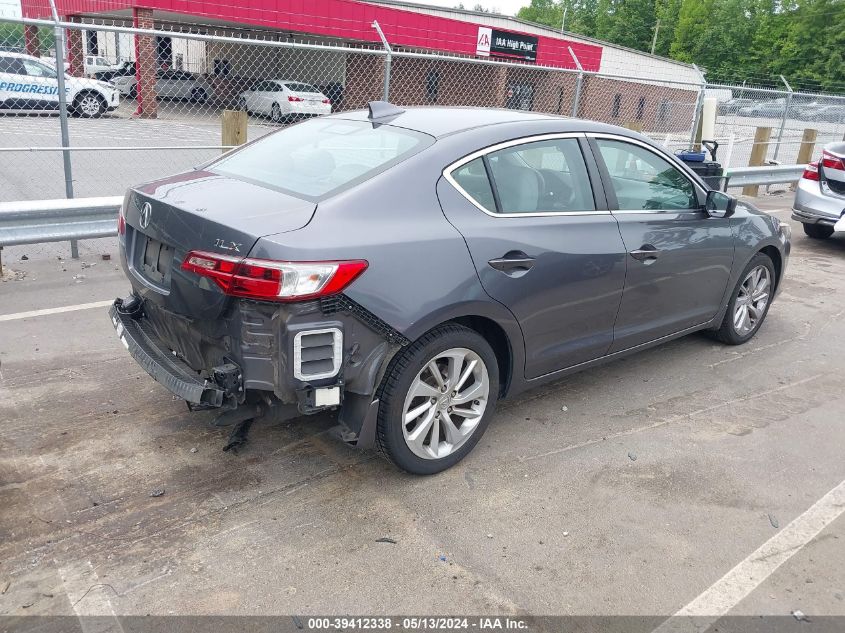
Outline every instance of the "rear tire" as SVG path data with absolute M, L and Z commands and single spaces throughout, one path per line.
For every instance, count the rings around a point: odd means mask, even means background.
M 499 392 L 498 364 L 495 354 L 487 341 L 475 331 L 456 324 L 444 324 L 428 332 L 392 360 L 380 387 L 377 432 L 377 444 L 382 453 L 398 467 L 412 474 L 428 475 L 443 471 L 461 461 L 480 440 L 493 415 Z
M 197 104 L 202 104 L 206 103 L 208 97 L 206 91 L 201 88 L 194 88 L 191 93 L 190 102 Z
M 806 235 L 812 239 L 826 239 L 833 235 L 834 231 L 834 227 L 820 224 L 811 224 L 803 223 L 803 229 Z
M 770 307 L 777 280 L 775 269 L 770 257 L 763 253 L 757 253 L 743 271 L 733 291 L 723 320 L 718 330 L 712 332 L 712 336 L 725 344 L 734 345 L 743 344 L 753 338 L 763 323 Z

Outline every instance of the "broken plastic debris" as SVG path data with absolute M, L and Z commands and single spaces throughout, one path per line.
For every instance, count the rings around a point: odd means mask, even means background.
M 445 555 L 439 555 L 439 560 L 443 562 L 445 562 L 447 559 Z
M 768 514 L 768 518 L 772 527 L 777 528 L 775 529 L 779 528 L 779 522 L 777 518 L 773 515 L 772 514 Z
M 637 456 L 636 453 L 630 452 L 628 452 L 628 458 L 629 456 L 630 460 L 635 461 L 637 460 Z
M 397 541 L 391 538 L 387 537 L 380 537 L 374 542 L 381 543 L 397 544 Z
M 162 489 L 155 489 L 150 492 L 149 496 L 152 497 L 159 497 L 164 495 L 165 493 L 165 489 L 161 488 Z
M 796 620 L 799 621 L 809 621 L 807 617 L 802 611 L 798 610 L 793 610 L 791 613 Z

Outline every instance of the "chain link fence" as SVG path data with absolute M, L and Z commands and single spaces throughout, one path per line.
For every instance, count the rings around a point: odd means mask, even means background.
M 767 159 L 795 163 L 805 128 L 815 129 L 818 147 L 845 134 L 845 97 L 727 84 L 706 85 L 648 73 L 633 77 L 400 49 L 315 36 L 294 40 L 288 33 L 156 22 L 136 25 L 119 20 L 77 23 L 1 18 L 0 35 L 0 201 L 121 194 L 129 186 L 191 168 L 228 150 L 221 137 L 221 118 L 225 110 L 248 111 L 247 140 L 252 140 L 303 118 L 365 107 L 368 101 L 387 97 L 398 105 L 482 106 L 526 110 L 607 122 L 639 130 L 672 150 L 687 149 L 693 141 L 705 96 L 718 100 L 715 135 L 721 146 L 718 159 L 726 166 L 747 166 L 756 128 L 772 127 Z M 56 38 L 65 40 L 65 95 L 57 88 Z M 67 143 L 63 143 L 58 113 L 62 100 L 68 109 Z

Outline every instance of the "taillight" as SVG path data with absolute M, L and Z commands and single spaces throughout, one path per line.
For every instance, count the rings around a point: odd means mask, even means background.
M 117 228 L 118 234 L 122 236 L 125 235 L 126 229 L 126 224 L 124 212 L 124 206 L 122 205 L 120 206 L 117 223 Z
M 824 169 L 829 169 L 845 171 L 845 160 L 825 150 L 824 149 L 822 156 L 821 164 Z
M 818 168 L 818 162 L 814 161 L 807 164 L 803 173 L 802 178 L 807 180 L 816 181 L 820 180 Z
M 211 279 L 228 295 L 268 301 L 297 301 L 328 296 L 342 291 L 367 268 L 368 262 L 361 260 L 310 262 L 291 262 L 235 257 L 200 251 L 190 251 L 182 264 L 182 269 Z
M 291 102 L 300 102 L 304 100 L 300 97 L 291 95 L 289 96 L 288 97 L 288 101 Z
M 323 99 L 322 102 L 324 104 L 331 104 L 331 100 L 327 98 L 325 99 Z

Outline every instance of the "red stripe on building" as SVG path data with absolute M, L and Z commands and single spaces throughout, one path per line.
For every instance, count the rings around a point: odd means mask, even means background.
M 208 19 L 224 20 L 248 25 L 365 42 L 381 43 L 371 24 L 376 19 L 392 46 L 422 49 L 475 56 L 478 26 L 485 26 L 422 13 L 346 0 L 253 0 L 248 7 L 236 6 L 225 0 L 143 0 L 143 4 L 128 0 L 56 0 L 60 16 L 89 15 L 135 8 L 145 8 L 164 13 L 180 13 Z M 538 36 L 537 64 L 575 70 L 576 65 L 568 50 L 570 46 L 586 71 L 599 71 L 603 50 L 601 46 L 542 36 Z M 24 17 L 47 18 L 51 15 L 48 0 L 21 0 Z

